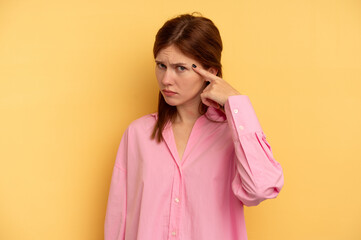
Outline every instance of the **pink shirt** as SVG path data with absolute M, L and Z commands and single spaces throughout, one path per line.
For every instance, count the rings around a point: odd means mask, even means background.
M 247 240 L 243 206 L 256 206 L 263 200 L 276 197 L 283 186 L 283 173 L 280 164 L 274 160 L 271 148 L 265 137 L 248 96 L 244 95 L 230 96 L 225 105 L 225 115 L 220 111 L 210 107 L 205 115 L 200 116 L 195 123 L 187 144 L 182 161 L 180 161 L 170 122 L 166 127 L 163 133 L 165 142 L 158 143 L 150 138 L 157 116 L 156 114 L 147 115 L 132 122 L 124 134 L 119 147 L 112 176 L 105 220 L 105 240 L 145 240 L 149 239 L 160 240 Z M 212 122 L 207 117 L 224 123 Z

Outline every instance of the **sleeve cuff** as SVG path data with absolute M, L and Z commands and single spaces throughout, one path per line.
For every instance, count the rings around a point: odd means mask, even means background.
M 248 96 L 244 95 L 236 95 L 234 96 L 230 96 L 227 100 L 225 106 L 225 111 L 227 119 L 231 128 L 237 132 L 238 137 L 242 135 L 246 135 L 246 134 L 258 131 L 262 131 L 262 129 L 258 119 L 252 105 Z

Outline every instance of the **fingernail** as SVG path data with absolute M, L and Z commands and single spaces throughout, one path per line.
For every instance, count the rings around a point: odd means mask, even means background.
M 192 64 L 192 67 L 194 68 L 198 67 L 194 64 Z

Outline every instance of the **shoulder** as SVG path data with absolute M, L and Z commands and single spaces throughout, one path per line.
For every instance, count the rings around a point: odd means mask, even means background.
M 157 118 L 157 113 L 151 113 L 153 114 L 148 114 L 141 117 L 131 122 L 128 127 L 127 131 L 130 132 L 134 133 L 138 132 L 147 133 L 152 131 L 156 122 Z

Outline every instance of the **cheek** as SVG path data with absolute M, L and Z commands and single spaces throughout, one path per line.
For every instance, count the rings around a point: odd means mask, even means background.
M 187 81 L 183 81 L 184 85 L 183 86 L 185 91 L 192 95 L 198 93 L 204 89 L 204 80 L 203 80 L 199 78 L 193 78 L 191 79 L 187 79 Z
M 196 76 L 193 80 L 193 84 L 192 84 L 195 89 L 199 90 L 199 89 L 204 87 L 205 86 L 205 82 L 204 79 L 198 76 Z
M 161 72 L 156 70 L 155 73 L 155 74 L 157 81 L 158 85 L 161 85 L 161 81 L 163 76 Z

